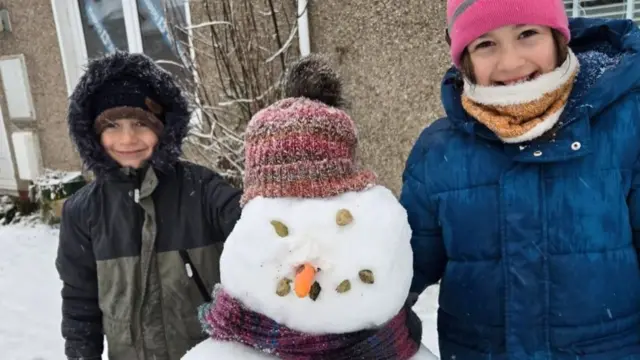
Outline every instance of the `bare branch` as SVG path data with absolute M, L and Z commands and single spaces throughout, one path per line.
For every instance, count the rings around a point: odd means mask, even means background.
M 244 131 L 252 116 L 262 108 L 280 99 L 282 91 L 279 85 L 286 69 L 286 64 L 298 56 L 294 40 L 297 34 L 297 27 L 295 21 L 291 24 L 289 20 L 297 17 L 295 5 L 289 0 L 263 0 L 259 1 L 253 0 L 201 0 L 191 3 L 192 13 L 197 15 L 192 24 L 186 24 L 179 14 L 168 15 L 169 28 L 177 42 L 176 47 L 191 55 L 181 57 L 182 65 L 171 60 L 161 60 L 164 65 L 176 66 L 193 75 L 193 83 L 187 92 L 196 108 L 198 119 L 194 123 L 185 142 L 185 155 L 187 159 L 214 169 L 236 185 L 240 185 L 244 172 Z M 288 34 L 286 41 L 280 34 Z
M 266 62 L 270 62 L 278 56 L 280 55 L 288 49 L 294 40 L 297 33 L 297 26 L 293 28 L 292 29 L 289 36 L 289 37 L 284 45 L 273 55 L 266 60 Z
M 209 22 L 205 22 L 194 25 L 188 26 L 185 28 L 188 30 L 196 29 L 206 27 L 218 25 L 225 25 L 232 26 L 232 23 L 227 21 L 207 21 Z

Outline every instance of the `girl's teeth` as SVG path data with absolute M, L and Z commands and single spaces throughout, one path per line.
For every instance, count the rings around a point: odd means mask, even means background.
M 519 84 L 527 82 L 530 78 L 530 76 L 529 76 L 516 81 L 507 82 L 506 85 L 512 85 Z

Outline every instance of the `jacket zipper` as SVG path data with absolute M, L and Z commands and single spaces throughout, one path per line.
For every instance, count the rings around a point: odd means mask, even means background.
M 140 220 L 140 209 L 137 207 L 142 207 L 139 205 L 140 195 L 140 185 L 138 181 L 134 190 L 134 200 L 136 208 L 136 212 L 137 224 L 136 228 L 138 231 L 140 238 L 141 253 L 140 254 L 140 265 L 142 265 L 142 248 L 143 246 L 142 233 L 144 225 L 144 219 Z M 142 358 L 146 359 L 145 342 L 144 328 L 143 321 L 143 312 L 145 296 L 146 290 L 141 294 L 139 311 L 138 317 L 141 341 L 141 348 Z M 146 289 L 145 283 L 140 285 L 142 289 Z M 141 274 L 147 270 L 140 268 Z M 143 280 L 146 277 L 142 276 Z M 141 212 L 144 214 L 144 211 Z
M 139 204 L 140 196 L 140 192 L 139 188 L 135 188 L 137 189 L 134 189 L 134 202 L 137 204 Z
M 212 301 L 212 297 L 208 292 L 203 282 L 188 253 L 186 249 L 183 249 L 178 251 L 184 263 L 187 276 L 194 281 L 205 303 L 208 303 Z
M 141 205 L 139 204 L 140 198 L 140 189 L 141 183 L 139 171 L 133 169 L 132 174 L 134 187 L 133 194 L 133 198 L 134 204 L 133 204 L 135 220 L 135 230 L 142 249 L 142 233 L 144 225 L 144 219 L 141 219 L 141 210 L 144 215 L 144 210 L 141 209 Z M 143 360 L 146 356 L 145 351 L 145 343 L 143 321 L 143 311 L 145 294 L 143 293 L 140 297 L 138 311 L 138 327 L 140 330 L 140 350 Z M 145 270 L 140 267 L 141 274 Z M 140 284 L 141 288 L 145 288 L 144 284 Z M 142 260 L 142 251 L 140 255 L 140 260 Z

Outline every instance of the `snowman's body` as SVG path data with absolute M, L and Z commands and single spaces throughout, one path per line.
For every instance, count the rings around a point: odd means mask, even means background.
M 277 360 L 277 357 L 236 342 L 214 340 L 210 338 L 199 344 L 185 355 L 182 360 L 241 360 Z
M 410 246 L 411 232 L 405 211 L 391 192 L 382 186 L 374 186 L 358 192 L 347 192 L 335 197 L 303 199 L 295 198 L 254 198 L 245 205 L 242 215 L 226 242 L 221 261 L 221 283 L 226 292 L 254 311 L 267 316 L 277 322 L 297 331 L 313 334 L 340 334 L 378 327 L 389 321 L 401 310 L 408 294 L 413 271 L 412 250 Z M 187 353 L 183 360 L 226 359 L 276 359 L 274 355 L 237 343 L 208 339 Z M 277 294 L 276 290 L 283 279 L 294 279 L 301 264 L 310 264 L 319 269 L 314 278 L 321 289 L 315 300 L 297 295 L 292 281 L 290 292 Z M 412 359 L 437 359 L 424 346 Z M 352 221 L 340 224 L 336 217 L 339 211 L 348 211 Z M 373 283 L 363 281 L 360 275 L 363 269 L 373 274 Z M 350 285 L 348 290 L 337 290 L 347 279 Z M 286 232 L 274 228 L 273 221 L 285 226 Z
M 259 360 L 277 360 L 278 358 L 274 356 L 238 343 L 226 341 L 219 341 L 212 339 L 208 339 L 201 343 L 189 352 L 186 356 L 181 359 L 186 360 Z M 437 359 L 423 344 L 418 353 L 411 358 L 411 360 L 432 360 Z

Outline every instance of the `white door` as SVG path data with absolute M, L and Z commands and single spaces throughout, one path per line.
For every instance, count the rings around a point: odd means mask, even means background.
M 58 38 L 60 46 L 68 93 L 70 94 L 80 78 L 89 59 L 113 52 L 117 49 L 131 52 L 145 53 L 155 60 L 163 60 L 160 66 L 182 78 L 182 71 L 173 64 L 180 62 L 180 56 L 185 56 L 184 51 L 180 51 L 180 41 L 189 41 L 188 36 L 180 36 L 178 43 L 173 39 L 166 25 L 167 11 L 185 25 L 190 22 L 189 4 L 186 0 L 51 0 Z
M 9 146 L 9 139 L 2 114 L 0 110 L 0 191 L 5 190 L 9 190 L 13 191 L 17 190 L 17 181 L 15 175 L 13 162 Z

